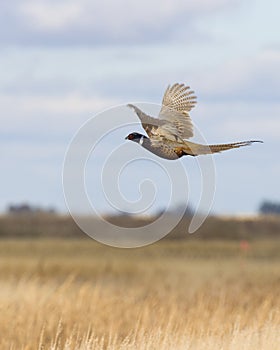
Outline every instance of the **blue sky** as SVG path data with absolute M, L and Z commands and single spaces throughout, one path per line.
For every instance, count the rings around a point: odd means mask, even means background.
M 280 200 L 279 180 L 280 176 L 279 154 L 280 114 L 280 26 L 278 17 L 280 5 L 276 0 L 260 1 L 221 0 L 173 1 L 113 1 L 93 2 L 88 0 L 72 1 L 14 1 L 1 4 L 0 19 L 0 58 L 1 74 L 0 78 L 1 124 L 2 193 L 0 201 L 0 210 L 4 211 L 8 203 L 28 202 L 45 206 L 53 206 L 65 212 L 61 176 L 63 159 L 68 145 L 78 128 L 95 114 L 113 106 L 133 101 L 160 103 L 164 90 L 169 83 L 184 82 L 194 89 L 198 97 L 198 104 L 191 114 L 193 120 L 209 143 L 220 143 L 251 139 L 263 139 L 265 144 L 227 152 L 215 156 L 217 179 L 213 212 L 223 214 L 252 213 L 263 199 Z M 120 133 L 105 142 L 102 155 L 95 161 L 97 168 L 113 146 L 123 144 Z M 191 185 L 195 188 L 200 186 L 196 180 L 195 161 L 187 157 L 181 160 L 190 173 Z M 108 210 L 106 203 L 101 197 L 97 200 L 100 210 Z M 139 176 L 153 170 L 148 167 L 136 170 Z M 190 199 L 195 206 L 198 193 L 195 189 Z M 133 197 L 134 188 L 132 184 L 126 190 Z M 90 172 L 95 182 L 93 166 Z M 132 122 L 137 122 L 136 118 L 131 114 Z M 133 147 L 133 152 L 138 152 L 138 147 Z

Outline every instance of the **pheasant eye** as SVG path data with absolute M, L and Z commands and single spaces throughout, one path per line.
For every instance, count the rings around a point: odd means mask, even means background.
M 133 134 L 129 134 L 128 139 L 131 140 L 135 137 L 134 136 Z

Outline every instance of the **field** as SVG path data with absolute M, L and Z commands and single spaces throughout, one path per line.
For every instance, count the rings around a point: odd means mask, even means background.
M 259 240 L 251 242 L 249 247 L 240 248 L 240 241 L 199 241 L 165 240 L 145 248 L 124 250 L 103 246 L 89 239 L 2 239 L 0 247 L 0 349 L 7 349 L 136 349 L 270 349 L 280 349 L 280 240 Z

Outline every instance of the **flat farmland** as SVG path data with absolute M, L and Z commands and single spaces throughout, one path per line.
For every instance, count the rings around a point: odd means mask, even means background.
M 280 240 L 256 240 L 244 246 L 238 241 L 202 241 L 164 240 L 148 247 L 133 249 L 120 249 L 103 246 L 90 239 L 1 239 L 0 248 L 0 349 L 180 349 L 280 349 Z

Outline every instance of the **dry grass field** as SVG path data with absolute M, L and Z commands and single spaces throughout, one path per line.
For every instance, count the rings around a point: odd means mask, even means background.
M 164 349 L 236 349 L 241 350 L 280 349 L 280 241 L 252 241 L 248 251 L 241 251 L 239 242 L 165 240 L 146 248 L 125 250 L 105 247 L 89 239 L 77 240 L 52 240 L 38 239 L 6 240 L 2 239 L 0 246 L 0 349 L 39 349 L 43 350 L 74 349 Z

